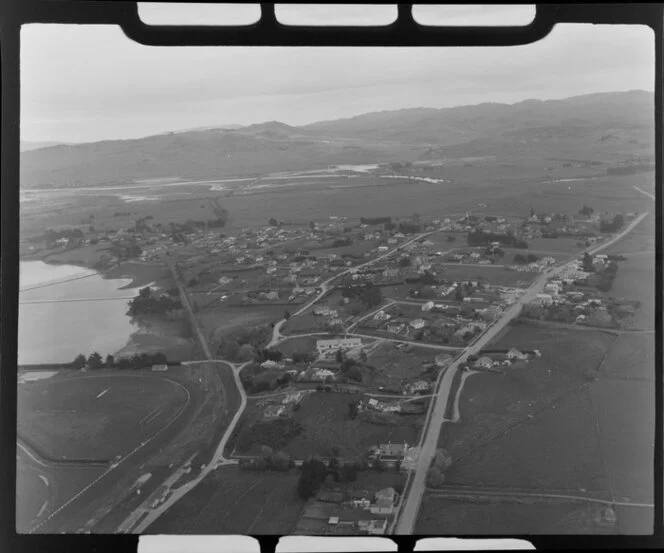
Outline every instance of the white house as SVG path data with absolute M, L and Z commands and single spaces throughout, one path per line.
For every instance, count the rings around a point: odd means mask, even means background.
M 523 360 L 528 359 L 528 355 L 524 353 L 523 353 L 516 348 L 512 347 L 507 353 L 508 360 L 509 359 L 516 359 Z
M 434 308 L 434 303 L 433 301 L 429 301 L 422 305 L 422 311 L 429 311 Z
M 337 350 L 353 349 L 355 348 L 362 347 L 362 342 L 361 338 L 353 337 L 348 338 L 326 339 L 317 340 L 316 347 L 320 355 L 324 355 L 332 352 L 336 353 Z
M 543 294 L 537 294 L 536 298 L 539 303 L 543 305 L 548 305 L 552 304 L 553 300 L 552 296 L 549 294 L 545 294 L 541 293 Z
M 426 323 L 424 319 L 418 318 L 410 321 L 409 324 L 413 329 L 420 329 L 424 327 Z

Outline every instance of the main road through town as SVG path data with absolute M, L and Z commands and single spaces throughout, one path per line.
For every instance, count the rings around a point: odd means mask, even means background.
M 526 291 L 524 295 L 516 302 L 491 326 L 447 368 L 442 377 L 437 394 L 424 427 L 425 433 L 421 442 L 421 448 L 415 468 L 410 474 L 397 516 L 394 533 L 412 535 L 426 485 L 426 475 L 436 451 L 447 405 L 450 398 L 452 383 L 459 366 L 467 360 L 468 356 L 480 351 L 494 339 L 520 312 L 523 305 L 534 300 L 543 288 L 548 280 L 563 272 L 569 263 L 545 271 Z M 617 242 L 634 229 L 649 213 L 643 213 L 634 219 L 624 230 L 598 246 L 584 250 L 590 254 L 595 254 Z

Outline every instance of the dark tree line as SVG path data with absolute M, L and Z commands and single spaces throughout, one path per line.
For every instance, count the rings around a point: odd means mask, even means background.
M 145 353 L 135 354 L 130 357 L 125 357 L 117 359 L 112 355 L 106 355 L 105 361 L 98 352 L 93 352 L 87 359 L 84 354 L 79 354 L 70 364 L 73 369 L 80 369 L 86 366 L 92 370 L 104 368 L 131 369 L 139 369 L 148 367 L 157 364 L 168 364 L 167 357 L 162 353 L 157 353 L 151 354 Z
M 624 219 L 621 214 L 617 214 L 610 222 L 604 220 L 600 221 L 600 231 L 609 233 L 612 232 L 616 232 L 621 229 L 624 223 Z
M 382 217 L 375 217 L 371 218 L 361 217 L 360 220 L 361 224 L 374 225 L 387 224 L 392 222 L 392 218 L 388 216 L 384 216 Z

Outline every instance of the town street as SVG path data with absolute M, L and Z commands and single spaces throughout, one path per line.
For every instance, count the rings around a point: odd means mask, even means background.
M 410 486 L 407 485 L 399 508 L 394 534 L 412 534 L 426 485 L 427 472 L 436 451 L 454 376 L 459 366 L 467 360 L 468 356 L 480 351 L 487 345 L 519 314 L 523 305 L 534 300 L 544 287 L 547 280 L 564 271 L 568 263 L 558 267 L 547 270 L 529 287 L 524 295 L 507 310 L 503 314 L 500 319 L 493 323 L 478 340 L 464 351 L 448 368 L 445 372 L 427 422 L 424 426 L 425 432 L 421 450 L 413 473 L 409 477 Z M 586 250 L 590 254 L 594 254 L 614 244 L 634 229 L 648 214 L 644 213 L 636 218 L 621 232 L 602 244 Z
M 362 264 L 351 267 L 331 277 L 320 284 L 320 292 L 313 298 L 292 315 L 292 317 L 300 315 L 320 300 L 330 289 L 330 283 L 339 278 L 346 275 L 357 271 L 389 257 L 410 244 L 416 241 L 429 236 L 438 231 L 432 231 L 425 233 L 419 234 L 413 238 L 401 244 L 395 248 L 377 257 Z M 269 348 L 282 341 L 282 338 L 280 330 L 288 319 L 282 319 L 274 325 L 271 341 L 265 346 Z

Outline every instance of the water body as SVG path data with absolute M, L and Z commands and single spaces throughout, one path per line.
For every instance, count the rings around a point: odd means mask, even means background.
M 19 294 L 18 349 L 18 364 L 59 363 L 71 362 L 78 353 L 89 354 L 97 350 L 102 356 L 114 353 L 125 346 L 131 334 L 137 330 L 126 314 L 128 298 L 137 294 L 137 288 L 121 289 L 130 283 L 131 279 L 105 279 L 91 270 L 67 265 L 50 265 L 40 261 L 26 261 L 20 263 L 20 288 L 25 290 Z M 61 301 L 69 299 L 83 299 L 91 301 Z M 39 301 L 45 303 L 20 303 L 27 301 Z

